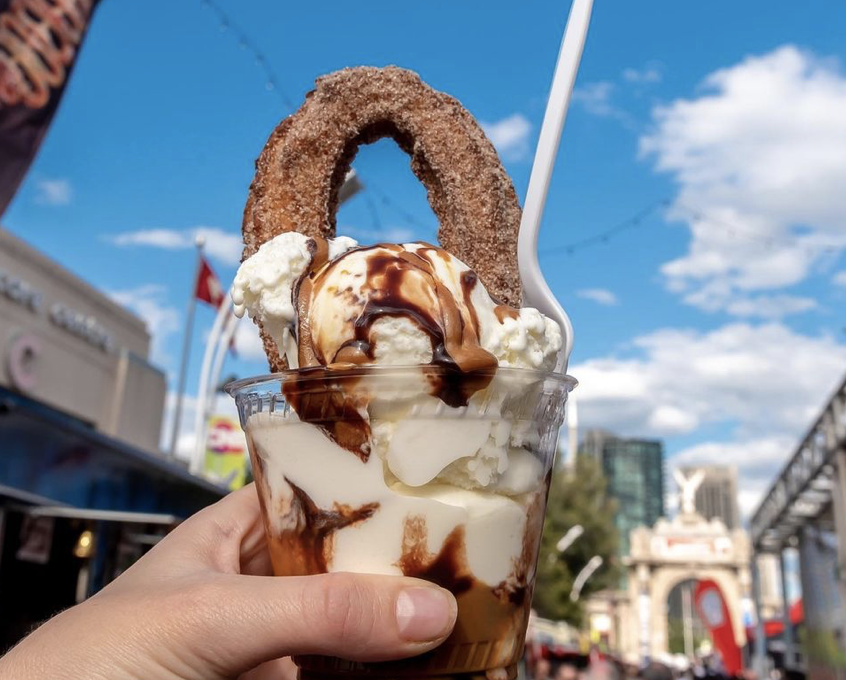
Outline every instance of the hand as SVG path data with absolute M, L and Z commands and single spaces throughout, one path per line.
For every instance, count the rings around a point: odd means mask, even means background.
M 64 612 L 40 627 L 0 660 L 0 676 L 21 680 L 79 678 L 94 680 L 203 680 L 244 677 L 254 680 L 283 677 L 293 669 L 290 660 L 280 660 L 292 654 L 326 654 L 365 662 L 409 657 L 436 647 L 451 632 L 457 612 L 452 594 L 430 583 L 408 578 L 341 573 L 283 578 L 272 576 L 255 488 L 250 484 L 185 521 L 125 573 L 89 600 Z

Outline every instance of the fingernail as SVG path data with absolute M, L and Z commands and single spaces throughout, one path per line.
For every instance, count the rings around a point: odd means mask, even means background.
M 432 641 L 444 636 L 452 626 L 455 616 L 455 608 L 452 597 L 445 591 L 434 587 L 416 587 L 402 590 L 396 600 L 396 614 L 399 636 L 407 641 L 420 642 Z

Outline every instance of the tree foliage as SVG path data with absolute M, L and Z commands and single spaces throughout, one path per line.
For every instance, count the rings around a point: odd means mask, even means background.
M 621 571 L 617 559 L 618 537 L 614 519 L 618 504 L 607 495 L 605 479 L 599 461 L 591 456 L 579 455 L 573 472 L 559 471 L 553 472 L 541 547 L 533 606 L 545 618 L 563 620 L 575 626 L 581 625 L 584 598 L 597 591 L 618 586 Z M 594 555 L 603 557 L 603 564 L 582 588 L 580 601 L 574 603 L 569 599 L 573 583 L 579 573 Z M 585 532 L 562 554 L 555 548 L 559 540 L 574 525 L 581 525 Z

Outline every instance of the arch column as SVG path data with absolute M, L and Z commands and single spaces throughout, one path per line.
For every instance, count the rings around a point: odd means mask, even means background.
M 651 571 L 648 565 L 640 563 L 637 567 L 637 577 L 635 585 L 636 597 L 632 611 L 637 613 L 638 625 L 639 652 L 642 657 L 651 654 L 651 630 L 653 614 L 651 595 Z
M 671 591 L 676 584 L 694 577 L 687 569 L 681 570 L 675 567 L 663 567 L 656 570 L 653 580 L 651 592 L 651 599 L 652 619 L 650 624 L 651 636 L 650 654 L 654 657 L 669 652 L 668 635 L 668 599 Z

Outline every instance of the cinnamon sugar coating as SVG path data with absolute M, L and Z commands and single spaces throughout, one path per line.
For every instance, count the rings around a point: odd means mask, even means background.
M 501 164 L 496 151 L 477 122 L 456 99 L 432 89 L 413 72 L 395 67 L 359 67 L 342 70 L 319 78 L 300 109 L 280 123 L 271 135 L 258 160 L 243 217 L 244 259 L 252 255 L 266 241 L 288 230 L 314 237 L 335 237 L 338 192 L 360 145 L 390 136 L 411 158 L 411 169 L 425 186 L 430 203 L 440 223 L 438 235 L 440 245 L 475 270 L 490 293 L 505 303 L 519 307 L 521 294 L 516 252 L 521 209 L 512 183 Z M 287 366 L 269 335 L 261 330 L 271 370 L 282 370 Z

